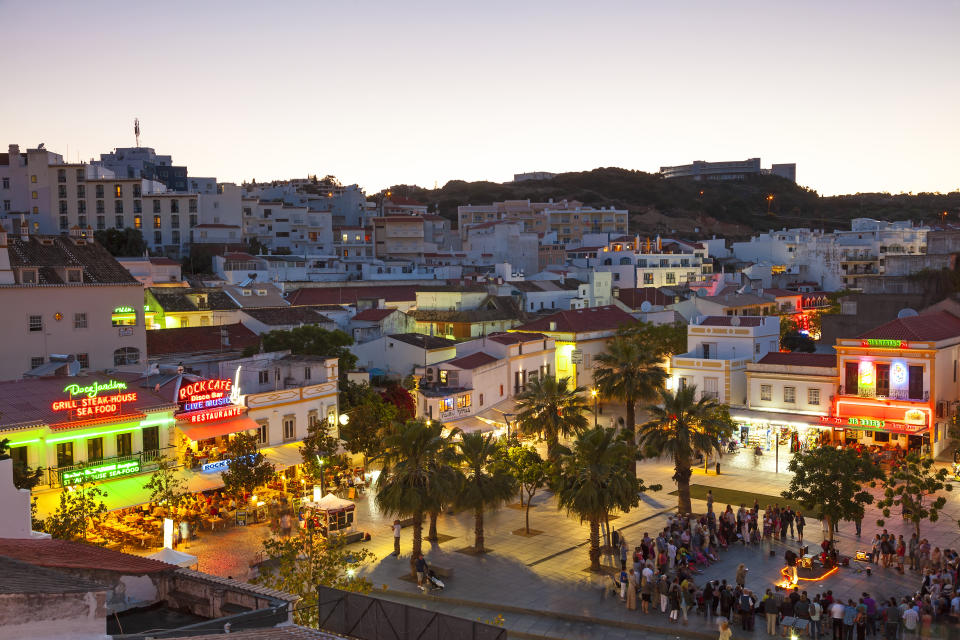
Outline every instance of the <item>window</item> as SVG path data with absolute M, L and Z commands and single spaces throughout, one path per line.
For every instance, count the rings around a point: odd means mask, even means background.
M 115 227 L 118 229 L 123 229 L 125 225 L 124 221 L 124 217 L 122 215 L 118 215 L 116 216 L 115 217 Z
M 103 184 L 99 184 L 95 186 L 95 197 L 99 199 L 101 199 L 105 197 L 104 193 L 105 193 Z
M 67 197 L 67 192 L 66 185 L 58 185 L 58 197 L 62 199 Z
M 133 187 L 133 197 L 136 198 L 140 198 L 142 194 L 141 188 L 141 184 L 134 184 Z
M 197 226 L 197 215 L 190 215 L 189 218 L 189 226 L 192 228 L 196 226 Z
M 179 213 L 179 201 L 175 199 L 171 199 L 170 202 L 170 212 L 173 213 Z
M 172 232 L 172 243 L 175 244 L 180 244 L 180 232 L 176 230 L 175 230 L 173 231 Z
M 103 459 L 103 437 L 97 437 L 87 439 L 87 461 L 98 461 Z
M 60 201 L 59 202 L 59 212 L 62 214 L 66 214 L 68 211 L 68 207 L 67 202 L 66 200 L 62 200 Z
M 858 366 L 857 362 L 846 362 L 844 366 L 844 384 L 845 388 L 844 390 L 847 395 L 856 395 L 858 387 Z
M 283 420 L 283 439 L 286 441 L 295 439 L 295 416 L 285 416 Z
M 139 349 L 132 347 L 125 347 L 114 350 L 114 365 L 118 366 L 138 364 L 140 359 Z
M 134 200 L 133 203 L 133 209 L 134 213 L 142 213 L 142 201 L 140 200 Z
M 86 212 L 86 202 L 82 200 L 77 203 L 78 211 L 79 214 L 85 214 Z
M 114 194 L 116 198 L 122 198 L 123 196 L 123 191 L 122 186 L 121 184 L 117 184 L 115 185 L 114 186 Z
M 117 434 L 116 439 L 116 456 L 130 456 L 132 453 L 132 433 L 123 433 L 121 434 Z
M 675 284 L 676 282 L 676 274 L 673 272 L 667 272 L 665 275 L 665 282 L 668 284 Z
M 98 216 L 97 217 L 97 227 L 96 225 L 97 230 L 105 230 L 106 226 L 105 225 L 105 216 L 100 215 Z
M 61 230 L 67 230 L 69 227 L 68 218 L 64 215 L 65 216 L 60 216 L 59 221 L 59 225 Z
M 119 214 L 124 212 L 123 204 L 123 200 L 115 200 L 115 213 Z
M 135 310 L 126 311 L 124 310 L 118 310 L 119 312 L 115 311 L 111 316 L 112 326 L 116 327 L 127 326 L 136 326 L 137 322 L 137 314 Z
M 783 392 L 783 401 L 786 403 L 791 403 L 791 404 L 796 402 L 796 391 L 795 387 L 789 386 L 785 386 Z
M 101 214 L 105 213 L 105 205 L 103 200 L 97 200 L 96 203 L 96 213 Z
M 23 269 L 20 273 L 20 284 L 37 284 L 37 269 Z M 36 222 L 35 225 L 36 228 Z
M 772 401 L 772 385 L 766 384 L 762 384 L 760 387 L 760 397 L 761 401 Z
M 82 282 L 82 270 L 75 268 L 69 268 L 66 270 L 67 282 L 70 283 L 74 283 L 74 284 Z
M 39 356 L 37 357 L 31 357 L 31 369 L 34 369 L 43 365 L 44 363 L 44 356 Z
M 909 366 L 908 371 L 908 386 L 909 398 L 914 399 L 923 399 L 923 366 Z
M 171 228 L 175 229 L 179 229 L 179 216 L 177 215 L 172 215 L 170 221 L 171 219 Z
M 195 199 L 190 199 L 188 202 L 188 211 L 191 213 L 197 213 L 197 200 Z
M 35 199 L 34 200 L 38 199 L 38 192 L 36 191 L 32 191 L 31 194 L 31 199 Z
M 647 285 L 651 285 L 654 283 L 653 274 L 651 273 L 644 273 L 643 276 L 643 284 Z
M 38 315 L 30 315 L 29 318 L 29 322 L 28 324 L 30 332 L 39 332 L 43 330 L 42 316 Z
M 159 426 L 143 427 L 142 433 L 143 451 L 154 452 L 160 450 L 159 431 Z
M 84 168 L 79 168 L 77 169 L 76 170 L 76 179 L 79 183 L 85 180 Z
M 269 383 L 269 371 L 258 371 L 258 380 L 259 384 L 265 384 Z
M 3 207 L 4 211 L 10 211 L 11 209 L 11 201 L 9 200 L 4 200 L 3 203 Z
M 258 423 L 257 434 L 258 444 L 267 444 L 269 441 L 269 431 L 268 422 L 264 421 Z
M 2 179 L 2 188 L 5 189 L 10 189 L 10 180 L 7 176 Z
M 57 467 L 65 467 L 73 465 L 74 461 L 73 454 L 73 442 L 64 442 L 62 443 L 57 443 L 56 447 Z
M 152 200 L 153 214 L 157 214 L 161 213 L 161 205 L 159 200 L 156 199 Z
M 820 405 L 820 390 L 815 388 L 808 388 L 808 405 Z
M 308 366 L 304 368 L 304 380 L 311 380 L 311 368 Z
M 83 329 L 88 328 L 87 315 L 84 311 L 84 313 L 74 313 L 74 329 Z
M 85 369 L 89 368 L 89 355 L 86 353 L 76 353 L 76 359 L 79 364 L 81 368 Z
M 479 406 L 483 406 L 484 402 L 484 396 L 481 392 L 479 395 Z
M 31 183 L 37 183 L 37 176 L 35 175 L 31 175 Z
M 134 228 L 137 229 L 141 229 L 142 227 L 142 217 L 138 215 L 134 215 Z
M 12 447 L 8 449 L 10 457 L 13 461 L 13 465 L 15 469 L 25 469 L 28 467 L 27 446 L 18 446 L 16 447 Z
M 156 229 L 160 229 L 161 227 L 161 217 L 158 215 L 154 215 L 153 218 L 153 228 Z
M 161 245 L 162 243 L 162 231 L 158 230 L 154 232 L 154 244 L 157 245 Z
M 467 408 L 471 406 L 471 394 L 466 394 L 461 396 L 457 397 L 457 409 L 463 408 Z
M 718 400 L 719 398 L 719 379 L 716 377 L 705 377 L 704 382 L 703 397 Z

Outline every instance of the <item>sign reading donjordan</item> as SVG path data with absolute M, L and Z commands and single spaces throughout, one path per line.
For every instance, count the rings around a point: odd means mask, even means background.
M 54 401 L 51 405 L 51 409 L 56 412 L 65 411 L 69 412 L 72 420 L 86 420 L 122 414 L 122 403 L 133 402 L 137 400 L 137 392 L 124 392 L 127 388 L 127 383 L 116 380 L 110 380 L 106 382 L 93 382 L 87 385 L 72 384 L 64 387 L 64 393 L 68 395 L 69 399 Z M 112 393 L 118 391 L 122 393 Z

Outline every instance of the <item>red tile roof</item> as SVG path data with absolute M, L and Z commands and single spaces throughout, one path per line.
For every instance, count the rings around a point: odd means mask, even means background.
M 389 302 L 405 302 L 416 303 L 416 287 L 410 286 L 383 285 L 377 286 L 319 287 L 310 287 L 298 289 L 291 294 L 288 299 L 292 306 L 327 304 L 338 304 L 343 305 L 356 304 L 358 298 L 382 298 Z
M 391 196 L 385 200 L 385 204 L 388 203 L 396 205 L 405 206 L 414 206 L 421 207 L 426 206 L 425 204 L 415 200 L 408 198 L 400 196 Z
M 517 344 L 523 342 L 539 341 L 548 337 L 541 333 L 509 332 L 501 332 L 499 333 L 493 333 L 487 336 L 489 340 L 502 344 Z
M 796 352 L 784 353 L 782 352 L 770 352 L 758 361 L 758 364 L 799 366 L 837 368 L 837 359 L 835 355 L 831 354 L 804 353 Z
M 579 333 L 615 329 L 626 324 L 637 322 L 633 316 L 617 307 L 611 305 L 609 306 L 593 307 L 559 312 L 517 327 L 518 331 Z M 556 323 L 555 328 L 551 329 L 551 323 Z
M 857 337 L 864 338 L 893 339 L 927 341 L 937 341 L 960 336 L 960 318 L 946 311 L 940 311 L 916 316 L 896 319 L 864 333 Z
M 358 313 L 352 318 L 353 320 L 369 322 L 379 322 L 390 315 L 397 311 L 397 309 L 390 309 L 367 309 Z
M 755 327 L 762 326 L 763 322 L 763 317 L 759 316 L 708 316 L 699 323 L 702 326 L 732 326 Z M 733 318 L 737 318 L 739 322 L 738 326 L 732 323 Z
M 649 302 L 655 306 L 667 306 L 673 303 L 673 298 L 666 295 L 656 287 L 645 287 L 641 288 L 621 288 L 617 297 L 620 301 L 633 309 L 639 309 L 644 301 Z
M 146 332 L 147 352 L 149 356 L 156 356 L 182 353 L 219 351 L 223 349 L 230 350 L 242 350 L 249 346 L 258 344 L 259 338 L 255 333 L 240 323 L 226 325 L 151 330 Z M 222 345 L 221 330 L 226 330 L 229 345 Z
M 764 295 L 770 295 L 776 297 L 781 297 L 802 296 L 806 294 L 797 291 L 788 290 L 780 288 L 766 288 L 762 290 Z
M 499 360 L 498 358 L 483 352 L 478 352 L 452 360 L 446 364 L 466 370 L 471 370 Z
M 109 571 L 132 575 L 140 575 L 177 570 L 174 565 L 147 558 L 80 543 L 57 539 L 20 539 L 0 538 L 0 555 L 41 567 L 69 569 L 87 569 Z

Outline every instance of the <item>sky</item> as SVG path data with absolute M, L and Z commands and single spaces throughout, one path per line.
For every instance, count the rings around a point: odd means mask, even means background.
M 234 182 L 331 174 L 373 192 L 394 184 L 442 185 L 450 179 L 505 181 L 525 171 L 580 171 L 608 165 L 654 172 L 662 165 L 761 157 L 763 165 L 796 161 L 798 182 L 823 193 L 954 191 L 960 188 L 960 39 L 960 0 L 707 2 L 463 0 L 326 1 L 166 0 L 159 2 L 0 0 L 4 38 L 0 56 L 0 150 L 13 143 L 34 148 L 39 142 L 75 161 L 134 144 L 133 120 L 141 120 L 141 142 L 187 166 L 190 174 Z

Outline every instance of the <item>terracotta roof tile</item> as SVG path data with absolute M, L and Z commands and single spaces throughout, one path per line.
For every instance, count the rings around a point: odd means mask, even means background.
M 45 593 L 52 594 L 75 593 L 84 593 L 102 591 L 110 591 L 109 587 L 65 573 L 6 557 L 0 556 L 0 594 L 36 594 Z
M 477 352 L 472 354 L 455 359 L 448 362 L 446 364 L 465 370 L 470 370 L 501 360 L 496 357 L 483 352 Z
M 559 312 L 517 327 L 518 331 L 579 333 L 595 331 L 612 330 L 624 325 L 637 322 L 633 316 L 617 307 L 611 305 Z M 556 325 L 554 329 L 549 328 L 554 321 Z
M 291 305 L 299 305 L 336 304 L 345 305 L 356 304 L 358 298 L 381 298 L 389 302 L 416 302 L 416 287 L 411 286 L 397 286 L 386 285 L 378 286 L 318 287 L 312 287 L 302 288 L 292 292 L 288 298 Z
M 837 364 L 836 356 L 832 354 L 804 353 L 794 352 L 787 353 L 778 352 L 770 352 L 758 361 L 758 364 L 799 366 L 816 367 L 836 368 Z
M 243 313 L 265 324 L 273 326 L 315 324 L 334 324 L 332 320 L 311 307 L 267 307 L 243 309 Z
M 176 570 L 176 566 L 155 560 L 85 544 L 57 539 L 20 539 L 0 538 L 0 555 L 15 559 L 35 566 L 68 569 L 93 569 L 124 573 L 130 575 L 142 575 Z
M 58 285 L 66 284 L 57 269 L 67 267 L 83 267 L 83 284 L 141 284 L 102 246 L 88 237 L 80 244 L 70 238 L 62 236 L 31 236 L 25 241 L 10 234 L 8 238 L 10 265 L 14 267 L 39 267 L 39 284 Z
M 403 334 L 397 334 L 389 335 L 388 338 L 423 349 L 437 349 L 454 347 L 457 342 L 440 336 L 432 336 L 416 333 L 405 333 Z
M 146 332 L 147 352 L 149 356 L 157 356 L 184 353 L 214 352 L 224 350 L 240 350 L 259 343 L 258 335 L 240 323 L 226 325 L 151 330 Z M 228 346 L 222 344 L 221 330 L 227 330 Z M 245 310 L 246 314 L 263 310 Z
M 366 309 L 356 314 L 352 319 L 353 320 L 369 322 L 379 322 L 398 310 L 390 308 L 392 309 Z
M 643 287 L 641 288 L 621 288 L 617 297 L 620 301 L 628 306 L 632 309 L 640 309 L 643 302 L 649 302 L 655 306 L 667 306 L 673 303 L 673 298 L 666 295 L 656 287 Z
M 904 318 L 899 318 L 857 336 L 861 338 L 891 339 L 929 341 L 937 341 L 960 336 L 960 318 L 946 311 L 942 311 Z

